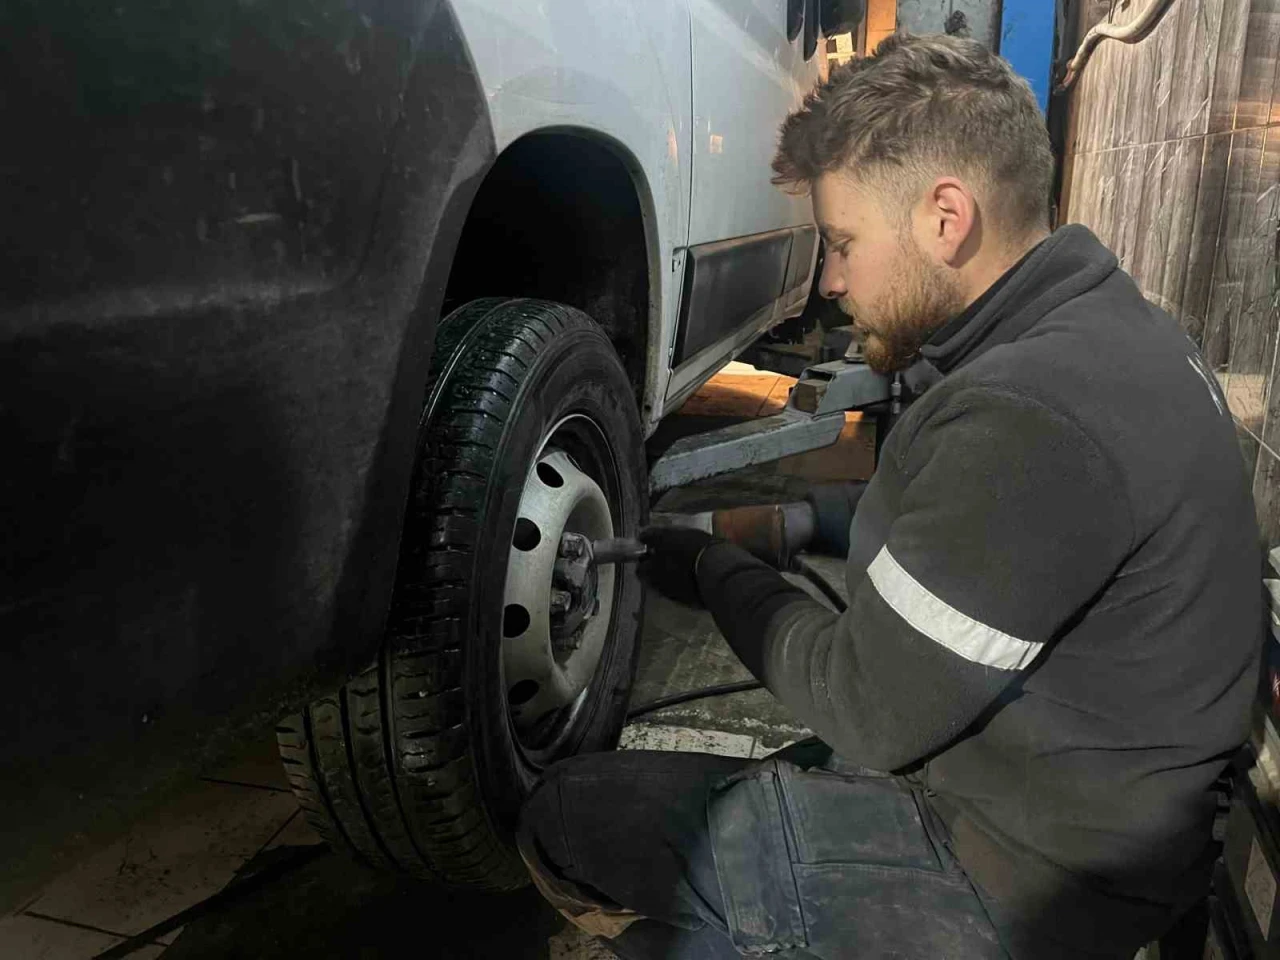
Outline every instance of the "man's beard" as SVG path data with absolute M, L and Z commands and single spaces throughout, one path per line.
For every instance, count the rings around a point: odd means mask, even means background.
M 888 373 L 904 370 L 915 361 L 921 348 L 938 328 L 959 314 L 966 305 L 957 281 L 942 269 L 927 260 L 909 236 L 903 239 L 902 255 L 895 269 L 896 275 L 890 288 L 868 309 L 859 314 L 847 297 L 840 299 L 839 307 L 852 318 L 861 337 L 864 358 L 873 371 Z

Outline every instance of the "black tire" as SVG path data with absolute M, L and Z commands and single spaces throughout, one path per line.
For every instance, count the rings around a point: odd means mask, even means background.
M 488 300 L 466 304 L 443 321 L 436 335 L 430 395 L 423 410 L 415 477 L 406 516 L 393 602 L 379 660 L 333 695 L 319 699 L 277 727 L 281 755 L 302 808 L 313 826 L 332 845 L 372 864 L 451 884 L 506 891 L 526 884 L 528 876 L 514 848 L 513 831 L 519 806 L 546 764 L 567 755 L 615 747 L 625 717 L 640 627 L 641 589 L 632 567 L 620 568 L 615 579 L 613 616 L 606 646 L 583 700 L 552 756 L 525 747 L 511 723 L 502 676 L 502 601 L 507 562 L 525 478 L 549 429 L 569 415 L 596 425 L 607 450 L 582 452 L 605 476 L 595 478 L 607 495 L 618 535 L 634 535 L 647 513 L 647 478 L 639 416 L 628 378 L 602 328 L 579 310 L 541 300 Z

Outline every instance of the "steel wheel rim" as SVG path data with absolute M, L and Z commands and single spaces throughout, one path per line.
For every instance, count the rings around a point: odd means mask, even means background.
M 594 594 L 599 609 L 584 623 L 577 645 L 554 628 L 551 605 L 561 535 L 567 531 L 595 539 L 613 536 L 615 511 L 604 488 L 617 489 L 612 453 L 601 429 L 589 418 L 580 414 L 561 419 L 544 437 L 526 475 L 509 553 L 502 612 L 502 679 L 510 729 L 525 758 L 540 766 L 555 756 L 576 731 L 609 643 L 618 582 L 614 567 L 597 568 Z

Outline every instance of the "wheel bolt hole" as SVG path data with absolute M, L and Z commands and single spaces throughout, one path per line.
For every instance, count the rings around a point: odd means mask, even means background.
M 531 620 L 528 610 L 522 604 L 509 604 L 504 608 L 503 623 L 503 635 L 507 638 L 517 637 L 526 631 Z
M 529 519 L 521 517 L 517 520 L 512 543 L 515 548 L 525 552 L 534 550 L 541 541 L 541 533 L 537 525 Z
M 560 473 L 546 462 L 540 462 L 537 466 L 536 471 L 539 478 L 546 486 L 553 488 L 558 488 L 564 485 L 564 480 Z
M 535 696 L 539 689 L 539 683 L 532 679 L 525 679 L 516 683 L 508 692 L 508 701 L 511 706 L 519 706 L 525 704 Z

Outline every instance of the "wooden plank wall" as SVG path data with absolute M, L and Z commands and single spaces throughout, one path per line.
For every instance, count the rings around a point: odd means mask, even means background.
M 1224 385 L 1253 485 L 1262 529 L 1270 545 L 1280 543 L 1280 373 L 1276 360 L 1280 328 L 1280 82 L 1280 0 L 1175 0 L 1158 25 L 1143 41 L 1130 45 L 1105 39 L 1098 45 L 1071 95 L 1060 219 L 1088 225 L 1113 249 L 1147 296 L 1175 316 L 1198 345 Z M 1136 15 L 1147 0 L 1115 4 L 1114 21 L 1122 23 Z M 1090 16 L 1090 4 L 1084 3 L 1080 19 Z

